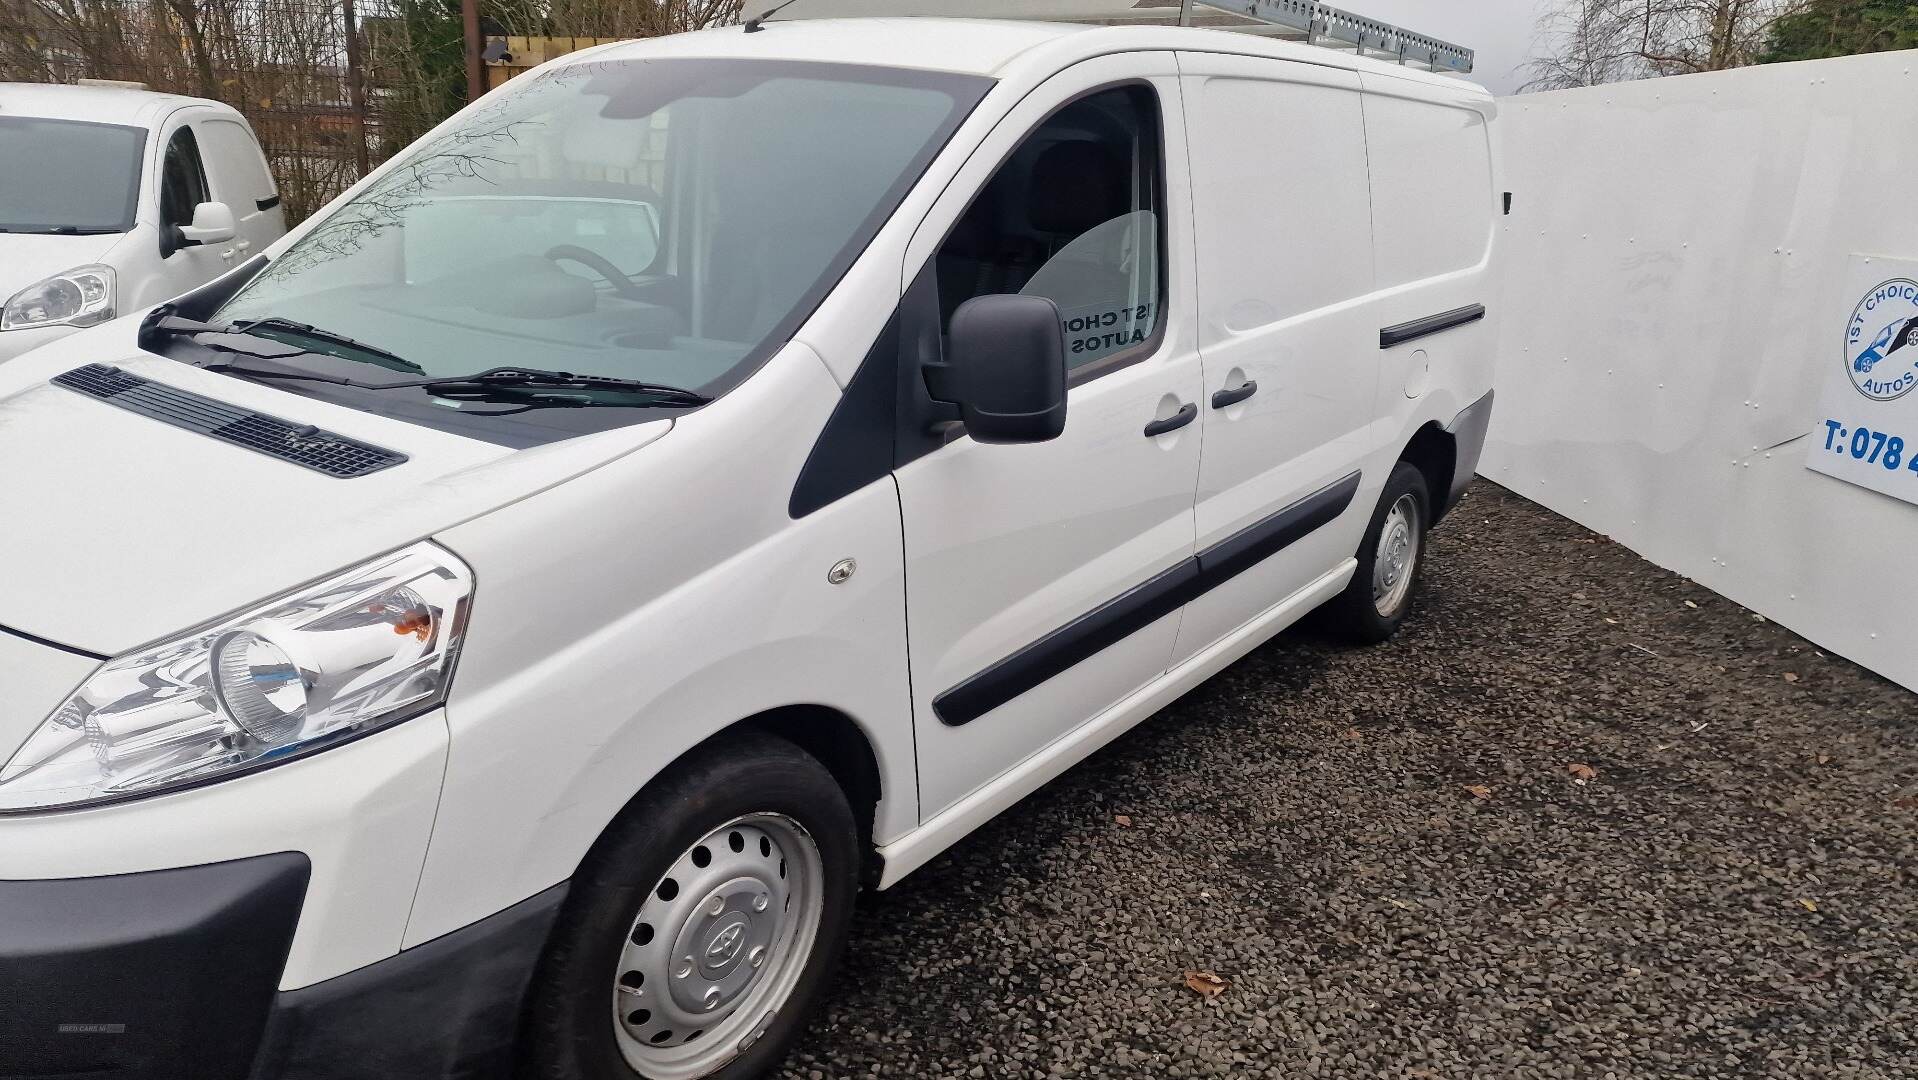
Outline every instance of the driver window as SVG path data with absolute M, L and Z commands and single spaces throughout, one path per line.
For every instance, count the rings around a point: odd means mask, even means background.
M 164 154 L 160 203 L 162 224 L 172 226 L 191 226 L 195 208 L 201 203 L 209 201 L 207 182 L 197 141 L 190 127 L 181 126 L 170 139 Z
M 1073 102 L 1052 115 L 1009 157 L 949 234 L 936 257 L 943 329 L 964 300 L 997 292 L 1050 297 L 1060 308 L 1069 366 L 1076 370 L 1147 346 L 1158 330 L 1165 272 L 1161 238 L 1162 207 L 1159 120 L 1156 97 L 1148 87 L 1133 85 L 1102 91 Z

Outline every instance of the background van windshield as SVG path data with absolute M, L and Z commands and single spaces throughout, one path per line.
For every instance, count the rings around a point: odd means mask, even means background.
M 650 381 L 716 393 L 785 341 L 850 264 L 989 83 L 973 77 L 837 64 L 676 59 L 587 63 L 554 70 L 431 137 L 279 257 L 216 316 L 223 321 L 278 317 L 325 328 L 397 355 L 431 376 L 456 376 L 505 365 Z
M 125 232 L 133 226 L 141 170 L 141 156 L 146 136 L 144 129 L 116 125 L 0 115 L 0 229 L 13 232 L 77 231 L 86 232 Z

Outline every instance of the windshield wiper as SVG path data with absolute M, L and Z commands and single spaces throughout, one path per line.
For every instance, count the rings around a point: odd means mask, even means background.
M 69 225 L 50 225 L 46 226 L 0 226 L 0 233 L 70 235 L 101 235 L 118 233 L 125 230 L 111 227 L 85 227 Z
M 369 383 L 348 378 L 301 371 L 263 368 L 231 363 L 206 365 L 205 370 L 259 378 L 317 382 L 369 390 L 423 389 L 431 395 L 450 400 L 561 407 L 640 407 L 707 404 L 711 399 L 690 390 L 642 381 L 514 368 L 495 369 L 469 376 L 381 383 Z M 653 400 L 640 402 L 603 400 L 566 394 L 565 390 L 604 391 L 652 395 Z
M 250 336 L 256 328 L 263 327 L 359 351 L 380 358 L 395 367 L 406 371 L 424 374 L 422 367 L 391 352 L 336 332 L 277 316 L 269 316 L 237 323 L 223 329 L 227 332 Z
M 671 385 L 615 377 L 584 375 L 532 368 L 502 367 L 463 376 L 423 380 L 414 384 L 437 396 L 452 398 L 483 397 L 502 393 L 517 397 L 523 392 L 536 394 L 541 391 L 576 391 L 645 394 L 656 398 L 660 404 L 687 405 L 705 405 L 713 399 L 694 391 Z
M 386 369 L 424 375 L 424 368 L 387 351 L 336 333 L 278 317 L 270 317 L 229 324 L 210 323 L 169 314 L 162 307 L 141 330 L 143 339 L 149 335 L 160 337 L 187 336 L 207 347 L 222 351 L 273 359 L 296 355 L 325 355 Z M 267 335 L 252 333 L 259 326 L 364 352 L 381 360 L 363 359 L 304 348 Z M 265 348 L 240 344 L 232 338 L 251 338 L 263 344 Z M 341 380 L 328 377 L 317 380 L 353 385 L 352 380 Z M 282 377 L 294 377 L 275 372 Z

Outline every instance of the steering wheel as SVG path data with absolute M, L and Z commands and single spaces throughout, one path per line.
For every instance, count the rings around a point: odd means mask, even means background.
M 595 272 L 613 287 L 614 292 L 624 298 L 641 302 L 644 298 L 638 285 L 609 261 L 598 253 L 577 245 L 561 244 L 548 250 L 544 257 L 555 262 L 570 261 L 580 263 Z

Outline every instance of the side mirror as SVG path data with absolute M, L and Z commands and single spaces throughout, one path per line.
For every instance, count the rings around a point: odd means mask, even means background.
M 233 239 L 237 233 L 237 224 L 231 208 L 224 203 L 204 202 L 196 206 L 191 224 L 178 228 L 184 246 L 218 243 Z
M 1000 444 L 1043 442 L 1056 438 L 1065 430 L 1067 377 L 1065 340 L 1058 308 L 1049 298 L 1011 294 L 992 294 L 969 299 L 955 311 L 949 331 L 945 387 L 934 387 L 934 395 L 957 404 L 968 435 L 977 442 Z

